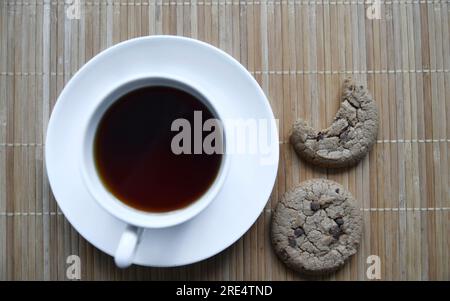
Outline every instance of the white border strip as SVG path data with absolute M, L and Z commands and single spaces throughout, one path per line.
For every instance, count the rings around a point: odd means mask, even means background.
M 334 71 L 326 70 L 293 70 L 271 71 L 250 71 L 250 73 L 255 74 L 264 74 L 285 75 L 291 75 L 306 74 L 304 75 L 313 74 L 382 74 L 415 73 L 449 73 L 450 69 L 428 69 L 416 70 L 410 69 L 412 70 L 338 70 Z
M 408 208 L 402 207 L 392 207 L 390 208 L 360 208 L 360 211 L 367 212 L 419 212 L 440 211 L 450 211 L 450 207 L 412 207 Z M 61 216 L 65 215 L 61 212 L 0 212 L 0 216 L 8 217 L 27 216 Z M 266 212 L 271 212 L 273 209 L 266 209 Z
M 63 213 L 61 212 L 0 212 L 0 216 L 12 217 L 17 216 L 50 216 L 63 215 Z
M 396 74 L 403 73 L 401 74 L 418 73 L 450 73 L 450 69 L 411 69 L 409 70 L 286 70 L 252 71 L 248 71 L 254 75 L 296 75 L 325 74 Z M 75 73 L 63 72 L 52 72 L 48 73 L 42 72 L 6 72 L 4 71 L 0 73 L 1 76 L 41 76 L 46 75 L 59 76 L 63 76 L 68 74 L 72 75 Z
M 398 139 L 396 140 L 377 140 L 377 144 L 386 144 L 391 143 L 396 144 L 396 143 L 400 144 L 403 143 L 407 144 L 410 143 L 450 143 L 450 139 Z M 280 141 L 279 144 L 289 144 L 289 141 Z
M 399 139 L 395 140 L 377 140 L 377 144 L 398 143 L 400 144 L 403 143 L 450 143 L 450 139 Z M 0 147 L 42 147 L 45 145 L 42 143 L 0 143 Z M 279 144 L 287 144 L 290 142 L 286 141 L 279 141 Z
M 41 143 L 40 143 L 0 143 L 0 146 L 3 147 L 41 147 L 45 145 Z
M 446 211 L 450 210 L 450 207 L 416 207 L 410 208 L 401 207 L 397 208 L 361 208 L 360 210 L 364 212 L 383 212 L 388 211 L 386 212 L 409 211 L 415 211 L 413 212 L 422 211 L 420 212 L 427 211 Z
M 377 140 L 377 143 L 381 144 L 384 143 L 446 143 L 450 142 L 450 139 L 415 139 L 407 140 L 400 139 L 396 140 Z
M 260 5 L 329 5 L 368 5 L 373 3 L 375 1 L 217 1 L 205 2 L 207 1 L 191 2 L 187 1 L 179 2 L 172 1 L 166 2 L 162 2 L 161 0 L 154 2 L 123 3 L 119 2 L 108 2 L 103 0 L 101 1 L 87 1 L 81 4 L 83 5 L 90 6 L 152 6 L 202 6 L 229 5 L 237 5 L 241 6 Z M 380 4 L 388 5 L 397 4 L 405 5 L 414 4 L 441 4 L 448 1 L 434 0 L 393 0 L 391 1 L 380 1 Z M 43 5 L 43 2 L 35 3 L 23 1 L 17 2 L 9 2 L 5 2 L 7 6 L 32 6 Z M 72 2 L 64 1 L 52 1 L 48 4 L 55 5 L 63 5 L 67 6 L 72 4 Z

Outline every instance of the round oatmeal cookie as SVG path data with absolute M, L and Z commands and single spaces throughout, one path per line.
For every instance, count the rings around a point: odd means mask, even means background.
M 334 271 L 341 267 L 349 257 L 356 253 L 362 234 L 362 219 L 360 210 L 356 207 L 354 198 L 344 187 L 334 181 L 323 179 L 312 179 L 304 182 L 294 189 L 285 193 L 280 200 L 272 217 L 271 236 L 273 247 L 279 258 L 290 268 L 307 275 L 320 275 Z
M 330 127 L 319 131 L 309 126 L 304 120 L 300 119 L 296 121 L 291 132 L 290 141 L 298 155 L 307 161 L 319 166 L 336 168 L 354 165 L 365 156 L 376 141 L 378 128 L 378 110 L 376 104 L 367 89 L 363 86 L 355 83 L 352 79 L 348 78 L 344 82 L 341 105 Z

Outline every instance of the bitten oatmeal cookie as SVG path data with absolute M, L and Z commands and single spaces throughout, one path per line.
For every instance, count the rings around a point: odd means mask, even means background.
M 301 119 L 297 120 L 294 125 L 290 137 L 290 141 L 298 155 L 308 161 L 319 166 L 336 168 L 354 165 L 366 155 L 377 138 L 378 124 L 378 109 L 372 97 L 364 86 L 356 84 L 352 79 L 346 79 L 344 83 L 341 106 L 337 113 L 331 126 L 326 129 L 319 131 L 307 125 L 305 121 Z
M 334 181 L 323 179 L 312 179 L 304 182 L 294 189 L 284 194 L 278 204 L 272 218 L 271 236 L 274 249 L 279 258 L 289 267 L 301 273 L 312 275 L 318 275 L 332 272 L 340 268 L 349 257 L 356 253 L 362 234 L 362 219 L 360 210 L 356 207 L 354 199 L 350 193 L 342 186 Z

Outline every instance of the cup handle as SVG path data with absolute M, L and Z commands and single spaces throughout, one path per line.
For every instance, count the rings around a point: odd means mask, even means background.
M 114 258 L 116 265 L 120 268 L 124 268 L 128 267 L 132 264 L 137 247 L 140 241 L 141 236 L 144 229 L 131 225 L 127 225 L 127 226 L 121 237 L 117 248 L 115 254 Z

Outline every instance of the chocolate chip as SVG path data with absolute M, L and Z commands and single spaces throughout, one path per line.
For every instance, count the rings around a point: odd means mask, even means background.
M 341 228 L 340 230 L 339 226 L 335 225 L 330 228 L 329 233 L 336 239 L 338 239 L 341 233 Z
M 303 228 L 301 227 L 299 227 L 295 229 L 294 232 L 295 237 L 299 237 L 305 233 Z
M 315 201 L 311 202 L 310 208 L 312 211 L 316 211 L 320 209 L 320 205 L 318 201 Z
M 320 132 L 317 134 L 316 141 L 322 140 L 324 136 L 325 135 L 321 132 Z
M 291 237 L 288 238 L 288 243 L 290 247 L 294 247 L 296 246 L 296 242 L 295 238 Z
M 341 192 L 340 191 L 340 189 L 338 188 L 334 191 L 337 193 Z
M 342 217 L 339 217 L 335 219 L 336 224 L 340 226 L 344 224 L 344 221 Z

